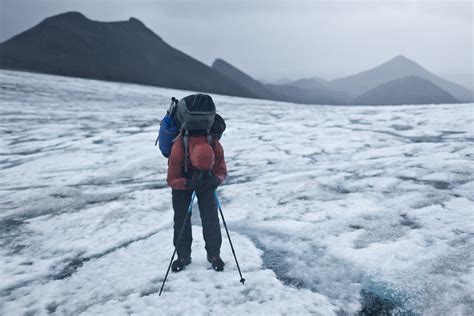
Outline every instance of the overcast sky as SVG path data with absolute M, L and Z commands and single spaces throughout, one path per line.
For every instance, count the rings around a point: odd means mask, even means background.
M 105 21 L 124 20 L 132 16 L 141 20 L 167 42 L 176 48 L 210 65 L 216 57 L 223 58 L 256 78 L 269 80 L 318 76 L 328 79 L 344 76 L 370 68 L 400 54 L 412 59 L 433 72 L 468 85 L 473 73 L 473 1 L 423 1 L 407 0 L 389 1 L 385 0 L 373 1 L 342 0 L 338 1 L 277 1 L 257 0 L 247 1 L 217 0 L 213 1 L 103 0 L 0 0 L 0 42 L 33 26 L 46 17 L 66 11 L 80 11 L 91 19 Z

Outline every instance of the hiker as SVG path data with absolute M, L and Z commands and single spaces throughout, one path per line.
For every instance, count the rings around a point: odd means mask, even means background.
M 175 138 L 169 155 L 167 179 L 168 184 L 172 189 L 172 201 L 174 212 L 174 235 L 173 242 L 179 258 L 172 263 L 172 271 L 177 272 L 183 270 L 185 266 L 191 263 L 191 250 L 192 236 L 191 219 L 188 215 L 185 225 L 184 221 L 192 198 L 193 190 L 196 194 L 202 223 L 203 236 L 205 241 L 205 248 L 207 252 L 207 260 L 212 264 L 212 268 L 217 271 L 223 271 L 225 264 L 220 257 L 220 251 L 222 240 L 215 193 L 216 188 L 226 179 L 227 171 L 223 148 L 218 139 L 218 135 L 212 135 L 209 130 L 205 133 L 201 130 L 186 130 L 182 127 L 180 134 Z M 195 108 L 210 106 L 211 102 L 215 112 L 215 107 L 211 97 L 206 95 L 199 94 L 189 96 L 181 100 L 177 105 L 177 112 L 180 113 L 180 107 Z M 180 242 L 177 244 L 180 231 L 184 223 L 185 228 Z M 180 117 L 181 121 L 186 121 L 185 117 Z

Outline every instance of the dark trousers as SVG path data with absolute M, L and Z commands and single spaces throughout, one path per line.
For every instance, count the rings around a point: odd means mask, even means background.
M 216 256 L 220 254 L 220 248 L 222 243 L 222 239 L 217 209 L 217 205 L 214 194 L 215 190 L 211 190 L 197 193 L 198 204 L 201 218 L 203 235 L 205 242 L 205 248 L 209 256 Z M 191 217 L 189 216 L 179 245 L 177 245 L 177 240 L 192 198 L 192 191 L 188 190 L 176 190 L 172 189 L 172 201 L 174 212 L 174 236 L 173 241 L 174 245 L 177 249 L 178 257 L 183 258 L 189 257 L 191 253 L 192 234 L 191 223 Z

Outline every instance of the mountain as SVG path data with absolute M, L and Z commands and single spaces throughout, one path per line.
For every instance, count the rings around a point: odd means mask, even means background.
M 0 68 L 12 69 L 96 79 L 127 82 L 173 88 L 246 97 L 256 97 L 253 93 L 204 64 L 174 48 L 169 45 L 137 19 L 131 17 L 128 21 L 112 22 L 91 21 L 79 12 L 68 12 L 48 18 L 32 28 L 0 44 Z
M 389 61 L 372 69 L 340 79 L 334 80 L 329 83 L 333 89 L 344 91 L 350 95 L 356 97 L 365 93 L 381 84 L 392 80 L 409 76 L 415 76 L 427 79 L 433 83 L 451 94 L 460 101 L 465 102 L 469 102 L 473 100 L 473 92 L 457 84 L 444 79 L 430 72 L 413 61 L 403 56 L 397 56 Z
M 131 17 L 128 21 L 110 22 L 91 21 L 79 12 L 67 12 L 46 19 L 32 28 L 0 44 L 0 68 L 21 70 L 95 79 L 136 83 L 171 88 L 281 101 L 314 104 L 350 104 L 351 99 L 361 96 L 384 83 L 409 76 L 414 76 L 428 80 L 461 102 L 473 101 L 472 92 L 465 88 L 431 73 L 416 63 L 402 56 L 398 56 L 387 62 L 374 68 L 345 78 L 329 81 L 317 77 L 299 80 L 283 84 L 263 84 L 220 58 L 210 67 L 204 64 L 169 45 L 137 19 Z M 398 90 L 392 93 L 384 92 L 387 96 L 395 96 Z M 389 85 L 385 89 L 398 86 Z
M 324 88 L 304 88 L 287 84 L 263 84 L 227 62 L 221 59 L 216 59 L 211 67 L 228 78 L 236 82 L 253 93 L 259 98 L 280 101 L 308 104 L 346 104 L 348 99 L 345 93 Z
M 293 81 L 293 80 L 286 78 L 281 78 L 279 79 L 274 81 L 268 82 L 268 83 L 276 85 L 284 85 L 289 83 Z
M 294 86 L 301 88 L 308 89 L 319 88 L 317 89 L 325 88 L 325 89 L 329 88 L 329 81 L 326 80 L 318 77 L 314 77 L 310 78 L 306 78 L 293 81 L 286 83 L 287 85 Z
M 395 79 L 380 85 L 356 98 L 353 102 L 354 104 L 373 105 L 391 105 L 414 104 L 429 104 L 452 103 L 458 103 L 458 101 L 449 93 L 426 79 L 415 76 L 409 76 L 398 79 Z
M 213 63 L 211 67 L 219 73 L 236 82 L 250 91 L 259 98 L 265 99 L 278 100 L 279 96 L 266 87 L 264 84 L 253 78 L 224 60 L 217 58 Z
M 277 93 L 282 101 L 292 102 L 306 104 L 338 105 L 343 105 L 347 104 L 349 100 L 345 93 L 338 91 L 334 91 L 322 88 L 318 89 L 319 88 L 308 89 L 295 86 L 291 85 L 265 85 L 275 93 Z

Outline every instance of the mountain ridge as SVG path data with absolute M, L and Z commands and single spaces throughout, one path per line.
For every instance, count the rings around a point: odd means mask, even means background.
M 414 61 L 402 55 L 398 55 L 384 63 L 364 71 L 345 77 L 333 80 L 329 84 L 332 88 L 344 91 L 355 98 L 383 83 L 396 79 L 406 77 L 412 75 L 430 80 L 430 81 L 451 94 L 460 101 L 469 102 L 473 100 L 473 92 L 456 83 L 449 81 L 430 72 Z
M 14 69 L 94 79 L 136 83 L 171 88 L 245 97 L 256 97 L 253 93 L 199 61 L 167 44 L 163 39 L 148 28 L 139 19 L 131 18 L 126 21 L 103 22 L 90 20 L 79 12 L 68 12 L 47 18 L 38 24 L 0 44 L 0 68 Z
M 217 58 L 210 67 L 223 75 L 243 86 L 253 93 L 259 98 L 274 100 L 279 100 L 278 95 L 276 94 L 266 87 L 266 85 L 255 79 L 226 61 L 220 58 Z
M 45 18 L 35 26 L 14 36 L 0 44 L 0 68 L 112 81 L 126 82 L 171 88 L 244 97 L 310 104 L 328 104 L 341 105 L 348 104 L 385 83 L 411 76 L 425 79 L 453 97 L 456 101 L 473 102 L 473 92 L 460 85 L 435 75 L 414 61 L 400 55 L 370 69 L 345 77 L 329 81 L 318 77 L 305 78 L 282 84 L 264 84 L 222 59 L 216 59 L 211 67 L 170 45 L 138 19 L 133 17 L 123 21 L 104 22 L 91 20 L 79 12 L 72 11 Z M 431 91 L 444 99 L 450 99 L 431 86 Z M 418 85 L 428 89 L 428 85 L 415 80 Z M 385 89 L 388 98 L 394 94 Z M 387 85 L 396 89 L 398 85 Z
M 318 77 L 312 77 L 308 78 L 304 78 L 293 81 L 286 83 L 286 85 L 289 85 L 298 87 L 306 89 L 319 88 L 323 88 L 327 89 L 330 88 L 329 85 L 329 81 L 325 79 Z
M 347 103 L 346 95 L 342 92 L 338 91 L 334 91 L 324 88 L 314 88 L 310 89 L 288 84 L 264 84 L 250 76 L 241 70 L 220 58 L 217 58 L 212 65 L 214 69 L 248 89 L 254 93 L 260 98 L 278 101 L 299 103 L 306 104 L 320 104 L 343 105 Z
M 425 104 L 460 103 L 457 99 L 448 92 L 444 90 L 427 79 L 412 75 L 401 78 L 394 79 L 390 81 L 383 83 L 363 94 L 353 100 L 353 103 L 357 105 L 392 105 L 415 104 Z

